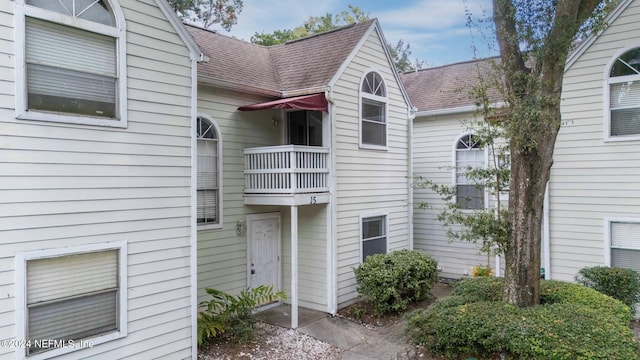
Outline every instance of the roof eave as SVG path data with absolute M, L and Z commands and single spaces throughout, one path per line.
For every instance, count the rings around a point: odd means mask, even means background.
M 302 89 L 286 90 L 282 90 L 279 95 L 283 98 L 287 98 L 297 96 L 309 95 L 318 93 L 322 93 L 330 89 L 331 88 L 327 85 L 322 85 L 324 86 L 318 86 L 307 88 Z
M 421 117 L 429 117 L 445 115 L 452 115 L 466 113 L 476 112 L 482 108 L 475 105 L 468 105 L 466 106 L 462 106 L 451 108 L 438 109 L 430 110 L 418 111 L 414 114 L 416 118 Z M 488 105 L 492 108 L 502 108 L 506 106 L 505 102 L 501 101 Z
M 601 33 L 590 35 L 568 58 L 565 65 L 565 71 L 571 67 L 577 60 L 595 41 L 601 34 Z M 623 0 L 621 4 L 614 9 L 605 19 L 605 23 L 608 24 L 616 20 L 625 9 L 631 4 L 633 0 Z

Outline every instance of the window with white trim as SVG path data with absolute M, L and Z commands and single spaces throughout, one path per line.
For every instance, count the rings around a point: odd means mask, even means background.
M 198 225 L 216 225 L 221 224 L 220 214 L 221 204 L 220 193 L 221 173 L 220 164 L 221 144 L 217 128 L 212 120 L 200 115 L 197 119 L 197 221 Z
M 376 72 L 368 72 L 363 79 L 361 87 L 361 105 L 360 114 L 361 118 L 360 127 L 360 137 L 361 145 L 373 147 L 387 147 L 387 97 L 386 88 L 382 76 Z
M 24 70 L 18 73 L 17 109 L 19 118 L 102 125 L 126 126 L 125 109 L 124 51 L 125 33 L 123 24 L 118 24 L 110 1 L 102 0 L 17 0 L 18 10 L 24 14 L 24 43 L 24 47 L 18 47 L 18 57 L 24 64 Z
M 20 358 L 48 358 L 79 349 L 85 347 L 126 336 L 126 273 L 126 245 L 122 242 L 69 248 L 17 253 L 18 265 L 17 273 L 24 283 L 24 294 L 20 298 L 24 310 L 24 333 L 18 336 L 30 341 L 24 348 L 18 349 Z
M 480 209 L 484 208 L 484 186 L 476 183 L 473 179 L 468 178 L 466 174 L 469 169 L 476 169 L 486 167 L 485 152 L 480 143 L 479 138 L 471 134 L 466 134 L 457 140 L 455 152 L 455 169 L 456 201 L 459 209 Z
M 621 56 L 617 57 L 610 70 L 608 82 L 609 90 L 609 113 L 610 117 L 609 136 L 613 137 L 636 136 L 640 135 L 640 47 L 624 52 Z
M 381 216 L 377 216 L 362 218 L 361 223 L 362 239 L 361 237 L 362 249 L 362 261 L 365 261 L 368 256 L 376 254 L 383 254 L 387 253 L 387 218 L 386 214 Z
M 640 222 L 623 222 L 611 221 L 610 226 L 610 266 L 615 267 L 631 269 L 640 272 Z

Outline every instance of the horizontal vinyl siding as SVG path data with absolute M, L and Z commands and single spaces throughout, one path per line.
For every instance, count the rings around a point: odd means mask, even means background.
M 246 216 L 250 214 L 267 213 L 280 211 L 280 207 L 254 206 L 245 206 L 243 197 L 244 185 L 244 163 L 243 148 L 280 145 L 281 126 L 284 122 L 280 121 L 277 127 L 273 127 L 272 118 L 279 117 L 279 113 L 266 111 L 244 112 L 236 111 L 239 106 L 265 101 L 249 95 L 201 86 L 198 91 L 198 112 L 209 115 L 218 124 L 223 145 L 223 203 L 223 228 L 198 231 L 198 301 L 210 300 L 204 289 L 213 288 L 235 294 L 247 287 L 247 234 L 237 235 L 236 226 L 239 221 L 246 223 Z
M 408 137 L 409 125 L 407 106 L 383 51 L 383 45 L 375 30 L 361 48 L 334 86 L 335 110 L 336 177 L 337 245 L 337 291 L 339 308 L 358 298 L 353 269 L 360 264 L 360 215 L 384 212 L 389 215 L 388 244 L 388 251 L 409 247 L 409 236 L 408 159 Z M 384 79 L 388 95 L 387 112 L 388 135 L 387 140 L 388 150 L 384 151 L 358 148 L 359 132 L 359 92 L 361 77 L 370 70 L 377 70 Z
M 327 308 L 327 257 L 326 205 L 315 205 L 313 206 L 299 206 L 298 211 L 298 286 L 299 305 L 303 307 L 326 312 Z M 282 275 L 282 286 L 288 296 L 287 303 L 291 298 L 291 258 L 290 225 L 291 217 L 289 207 L 283 209 L 282 244 L 282 256 L 283 260 Z
M 64 359 L 134 358 L 162 358 L 183 359 L 191 357 L 190 254 L 190 211 L 191 71 L 188 51 L 153 0 L 120 0 L 127 22 L 128 127 L 124 129 L 15 120 L 13 93 L 14 89 L 13 34 L 12 2 L 0 2 L 0 143 L 0 231 L 4 234 L 0 240 L 0 285 L 4 295 L 0 305 L 0 339 L 15 339 L 15 288 L 14 252 L 125 240 L 128 244 L 128 335 L 124 338 L 60 356 Z M 0 359 L 14 358 L 12 349 L 0 348 Z
M 563 125 L 557 139 L 550 185 L 550 222 L 551 278 L 571 281 L 577 272 L 584 266 L 604 265 L 605 250 L 604 246 L 605 236 L 604 219 L 608 217 L 640 217 L 640 192 L 637 187 L 640 174 L 640 154 L 637 150 L 640 141 L 604 142 L 604 122 L 607 117 L 603 109 L 605 67 L 624 47 L 632 45 L 640 46 L 640 30 L 637 26 L 640 15 L 640 1 L 634 1 L 566 72 L 563 86 L 562 107 Z
M 487 256 L 478 252 L 480 245 L 458 240 L 449 241 L 446 234 L 447 229 L 437 219 L 438 215 L 446 205 L 440 196 L 431 190 L 414 188 L 414 203 L 416 207 L 427 204 L 427 209 L 415 208 L 414 213 L 414 248 L 423 250 L 437 259 L 441 277 L 458 279 L 470 273 L 470 268 L 475 265 L 486 264 Z M 473 119 L 473 114 L 444 115 L 428 118 L 415 118 L 414 123 L 413 137 L 414 174 L 438 184 L 449 186 L 453 185 L 453 177 L 451 168 L 453 164 L 453 152 L 454 142 L 463 134 L 469 132 L 462 122 Z
M 3 109 L 13 110 L 15 85 L 14 56 L 14 47 L 13 36 L 14 32 L 13 25 L 13 2 L 7 1 L 0 2 L 0 110 L 0 114 L 4 114 Z

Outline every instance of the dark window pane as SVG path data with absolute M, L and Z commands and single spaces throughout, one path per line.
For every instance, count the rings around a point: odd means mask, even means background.
M 610 73 L 611 77 L 631 75 L 638 75 L 640 72 L 640 48 L 635 48 L 628 51 L 618 58 L 612 67 Z
M 118 291 L 116 289 L 94 294 L 61 301 L 57 301 L 42 305 L 29 307 L 28 338 L 42 340 L 46 339 L 57 340 L 77 340 L 118 330 Z M 31 354 L 50 349 L 46 348 L 38 348 L 34 342 L 27 352 Z
M 475 185 L 458 185 L 457 188 L 456 198 L 458 207 L 462 209 L 480 209 L 484 208 L 484 187 L 480 185 Z
M 384 104 L 379 102 L 368 100 L 363 100 L 362 105 L 362 118 L 368 120 L 382 123 L 386 123 L 385 116 L 385 109 Z
M 611 136 L 618 136 L 640 134 L 640 108 L 633 109 L 611 110 Z
M 385 108 L 385 104 L 371 100 L 363 99 L 362 104 L 362 143 L 375 145 L 386 146 L 386 129 Z
M 308 127 L 308 146 L 322 146 L 322 111 L 307 111 Z
M 372 94 L 383 97 L 386 96 L 386 92 L 383 81 L 379 74 L 371 72 L 366 75 L 362 85 L 362 91 L 366 93 Z
M 288 122 L 289 144 L 295 145 L 314 146 L 322 146 L 322 112 L 318 111 L 294 111 L 288 113 Z
M 379 238 L 371 240 L 363 241 L 362 245 L 363 251 L 362 249 L 363 255 L 363 261 L 366 260 L 367 256 L 377 254 L 384 254 L 387 252 L 386 245 L 386 237 L 381 237 L 383 238 Z
M 363 239 L 368 239 L 381 236 L 386 235 L 384 217 L 384 216 L 363 219 L 362 222 Z
M 611 266 L 616 267 L 630 269 L 640 272 L 640 250 L 631 249 L 627 249 L 611 248 Z
M 289 144 L 298 145 L 307 145 L 306 132 L 307 123 L 306 115 L 306 111 L 295 111 L 288 113 L 288 120 Z

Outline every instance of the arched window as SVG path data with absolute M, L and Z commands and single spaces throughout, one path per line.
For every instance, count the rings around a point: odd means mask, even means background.
M 636 136 L 640 135 L 640 47 L 636 47 L 623 53 L 615 59 L 609 71 L 608 85 L 609 89 L 609 132 L 608 136 L 613 137 L 632 136 Z
M 201 114 L 197 119 L 197 221 L 198 225 L 221 225 L 221 198 L 220 194 L 221 180 L 221 143 L 217 127 L 211 118 Z
M 360 93 L 361 103 L 360 116 L 361 114 L 360 131 L 360 145 L 364 147 L 382 148 L 386 148 L 387 144 L 387 96 L 385 84 L 380 74 L 376 72 L 368 72 L 363 79 Z
M 485 152 L 480 143 L 479 139 L 472 134 L 466 134 L 459 138 L 455 147 L 455 170 L 456 200 L 459 208 L 464 209 L 480 209 L 484 208 L 484 186 L 477 184 L 474 180 L 467 176 L 468 170 L 481 168 L 485 168 Z
M 16 0 L 17 15 L 22 20 L 17 28 L 24 32 L 25 46 L 19 50 L 17 55 L 25 70 L 18 72 L 17 112 L 19 118 L 126 127 L 126 99 L 125 28 L 122 13 L 115 0 Z

